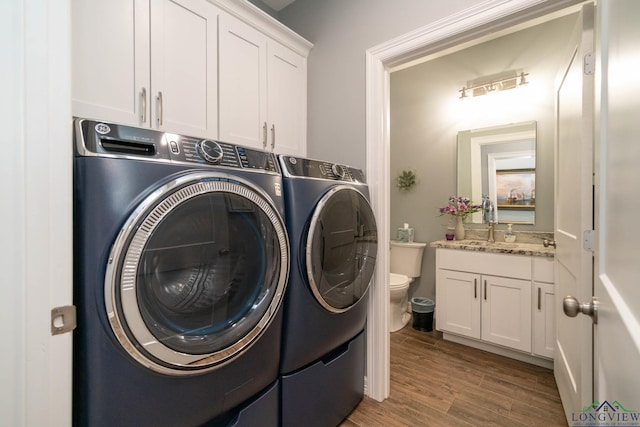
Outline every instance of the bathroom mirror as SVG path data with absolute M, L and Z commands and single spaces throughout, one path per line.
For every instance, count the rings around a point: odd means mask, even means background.
M 482 204 L 483 195 L 488 195 L 494 210 L 492 216 L 479 212 L 472 215 L 471 222 L 482 223 L 490 219 L 500 223 L 535 224 L 535 216 L 536 140 L 536 121 L 530 121 L 488 128 L 467 130 L 458 133 L 457 142 L 457 195 L 469 197 L 475 204 Z

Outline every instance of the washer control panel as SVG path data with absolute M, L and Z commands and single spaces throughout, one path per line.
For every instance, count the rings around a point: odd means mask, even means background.
M 280 156 L 281 161 L 281 165 L 286 175 L 294 177 L 300 177 L 322 179 L 347 182 L 365 183 L 364 173 L 359 169 L 348 166 L 335 163 L 289 156 Z
M 218 141 L 162 132 L 156 130 L 81 119 L 76 119 L 76 150 L 78 154 L 117 157 L 123 157 L 142 160 L 187 163 L 235 168 L 244 168 L 260 170 L 272 173 L 279 173 L 278 163 L 273 153 L 263 151 Z
M 209 140 L 201 140 L 197 145 L 199 152 L 200 156 L 207 162 L 213 164 L 218 164 L 223 158 L 224 154 L 222 149 L 219 143 L 215 141 Z

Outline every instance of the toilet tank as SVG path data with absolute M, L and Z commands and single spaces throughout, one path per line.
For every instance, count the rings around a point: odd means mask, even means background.
M 421 276 L 421 268 L 424 249 L 427 243 L 413 242 L 408 243 L 392 240 L 390 243 L 390 272 L 398 274 L 402 274 L 413 278 Z

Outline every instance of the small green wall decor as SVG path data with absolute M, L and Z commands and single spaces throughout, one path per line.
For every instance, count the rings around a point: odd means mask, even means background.
M 411 189 L 416 183 L 416 175 L 414 171 L 404 170 L 398 175 L 396 179 L 397 183 L 397 187 L 401 190 L 405 191 Z

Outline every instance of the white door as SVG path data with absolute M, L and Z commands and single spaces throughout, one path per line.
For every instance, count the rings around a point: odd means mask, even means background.
M 531 333 L 532 329 L 531 306 L 531 281 L 527 280 L 483 275 L 482 280 L 483 292 L 481 314 L 481 339 L 490 342 L 527 352 L 531 352 Z
M 636 0 L 599 1 L 597 19 L 600 66 L 598 70 L 602 83 L 598 90 L 599 114 L 596 141 L 597 173 L 596 226 L 598 241 L 595 269 L 595 295 L 599 302 L 598 321 L 595 330 L 595 383 L 594 398 L 601 406 L 606 401 L 614 406 L 616 419 L 621 421 L 625 416 L 639 426 L 640 404 L 640 287 L 637 280 L 640 275 L 640 228 L 636 227 L 640 203 L 640 149 L 638 132 L 640 80 L 637 73 L 640 62 L 640 28 L 637 24 L 637 18 L 640 14 L 640 3 Z
M 482 295 L 481 284 L 481 275 L 472 273 L 448 270 L 437 269 L 437 278 L 436 298 L 439 304 L 439 308 L 436 312 L 436 326 L 438 330 L 450 332 L 477 339 L 481 338 L 480 313 L 481 307 L 480 303 Z
M 568 317 L 562 313 L 562 298 L 571 295 L 581 301 L 590 301 L 592 294 L 592 272 L 593 256 L 591 251 L 583 248 L 583 233 L 593 228 L 592 199 L 593 177 L 593 74 L 584 73 L 584 56 L 593 51 L 593 5 L 585 5 L 581 13 L 570 46 L 566 67 L 562 69 L 557 82 L 557 115 L 555 199 L 555 239 L 557 243 L 555 258 L 557 333 L 554 373 L 567 418 L 571 424 L 571 415 L 592 401 L 592 321 L 588 316 Z
M 141 0 L 75 0 L 71 2 L 72 24 L 72 112 L 74 116 L 116 122 L 136 126 L 149 126 L 150 61 L 149 56 L 149 2 Z
M 255 29 L 231 16 L 224 15 L 220 17 L 219 82 L 220 140 L 263 149 L 267 149 L 267 140 L 268 130 L 266 106 L 266 45 L 267 41 L 265 37 Z
M 533 337 L 532 338 L 532 350 L 534 354 L 550 358 L 553 358 L 555 353 L 555 306 L 555 287 L 553 283 L 534 282 L 533 281 L 532 319 L 533 323 L 532 328 Z
M 217 21 L 218 9 L 204 0 L 151 0 L 151 91 L 148 102 L 151 106 L 151 124 L 153 128 L 200 137 L 218 138 L 217 115 Z
M 270 40 L 268 44 L 268 62 L 267 66 L 268 78 L 268 113 L 269 127 L 268 149 L 279 153 L 297 156 L 304 156 L 306 149 L 305 139 L 306 135 L 306 98 L 304 94 L 306 90 L 306 68 L 302 57 L 286 47 L 274 41 Z

